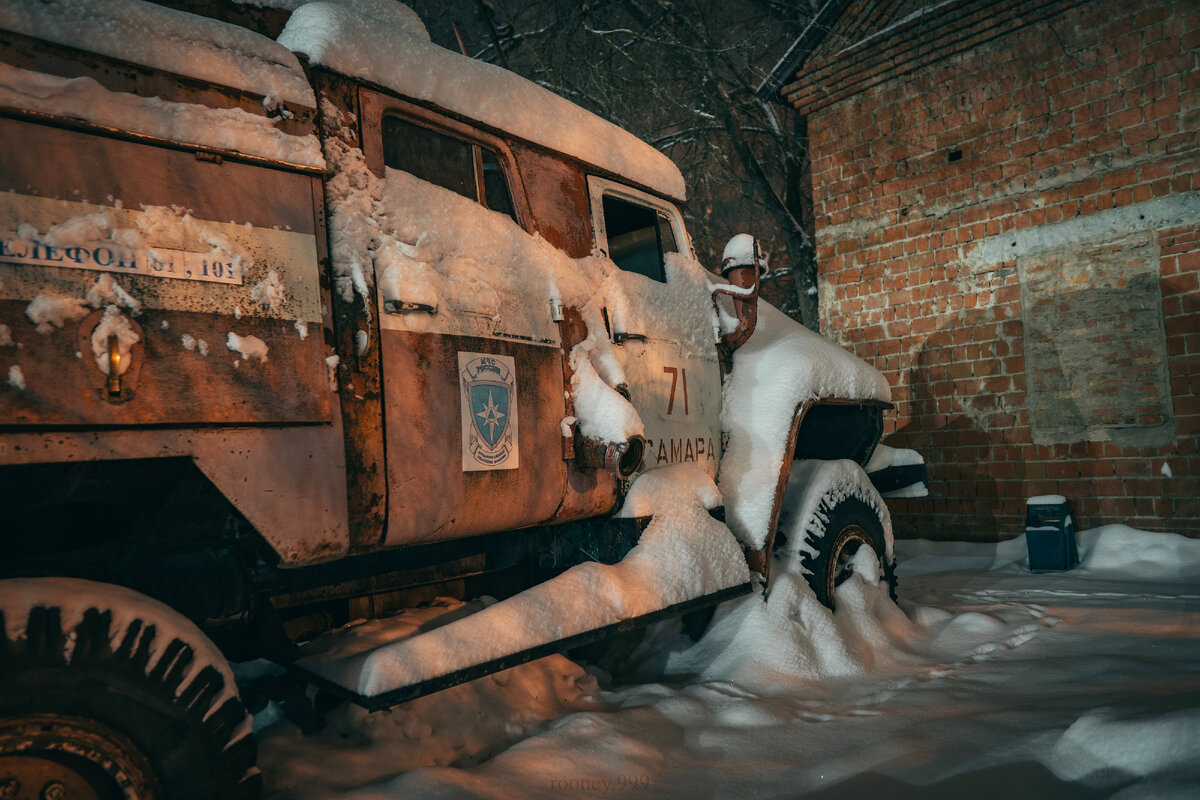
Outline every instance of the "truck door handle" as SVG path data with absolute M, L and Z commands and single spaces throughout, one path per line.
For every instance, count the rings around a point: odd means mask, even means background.
M 384 305 L 384 311 L 389 314 L 426 313 L 435 315 L 438 311 L 438 306 L 424 303 L 395 300 L 385 300 Z
M 648 336 L 640 334 L 621 332 L 617 332 L 613 334 L 613 342 L 616 344 L 622 344 L 627 341 L 646 341 Z

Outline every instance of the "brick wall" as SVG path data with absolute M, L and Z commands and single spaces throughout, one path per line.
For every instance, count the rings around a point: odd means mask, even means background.
M 923 451 L 933 476 L 929 499 L 891 502 L 899 533 L 932 537 L 985 538 L 1011 536 L 1022 529 L 1025 497 L 1050 493 L 1067 495 L 1080 528 L 1113 523 L 1200 536 L 1200 147 L 1200 8 L 1194 2 L 1059 3 L 1053 14 L 1014 16 L 1003 35 L 979 35 L 952 53 L 935 55 L 873 80 L 827 67 L 828 83 L 803 72 L 791 95 L 809 120 L 823 332 L 888 374 L 897 408 L 888 425 L 887 443 Z M 962 23 L 989 31 L 987 3 Z M 903 30 L 873 47 L 904 47 Z

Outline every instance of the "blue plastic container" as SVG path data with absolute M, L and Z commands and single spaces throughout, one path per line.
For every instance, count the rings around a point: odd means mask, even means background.
M 1079 562 L 1074 524 L 1067 505 L 1066 499 L 1060 496 L 1045 496 L 1030 499 L 1027 503 L 1025 527 L 1030 571 L 1036 573 L 1070 570 Z

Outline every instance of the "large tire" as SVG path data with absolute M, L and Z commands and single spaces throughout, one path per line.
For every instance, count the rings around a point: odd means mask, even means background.
M 8 783 L 15 797 L 41 797 L 55 781 L 63 797 L 97 797 L 103 800 L 247 800 L 261 793 L 261 779 L 254 766 L 256 748 L 248 718 L 215 647 L 191 623 L 168 608 L 127 590 L 84 581 L 24 579 L 0 582 L 0 706 L 0 790 Z
M 886 557 L 884 532 L 878 516 L 867 504 L 857 498 L 849 497 L 841 500 L 827 510 L 828 519 L 823 536 L 814 540 L 810 535 L 809 540 L 816 552 L 804 552 L 801 562 L 806 571 L 806 578 L 820 602 L 833 609 L 836 589 L 854 573 L 854 559 L 862 547 L 870 548 L 879 567 L 879 574 L 886 583 L 892 600 L 896 600 L 896 581 L 893 560 Z
M 853 574 L 856 556 L 864 546 L 870 550 L 878 567 L 878 576 L 886 585 L 892 600 L 896 599 L 895 561 L 889 549 L 885 523 L 888 519 L 886 507 L 859 467 L 849 461 L 835 462 L 799 461 L 794 465 L 785 502 L 787 512 L 775 540 L 775 555 L 784 567 L 789 559 L 798 557 L 806 579 L 820 603 L 834 609 L 836 589 Z

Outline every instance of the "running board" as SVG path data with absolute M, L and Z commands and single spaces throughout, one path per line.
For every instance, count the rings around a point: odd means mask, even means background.
M 750 593 L 754 587 L 749 582 L 669 606 L 662 609 L 533 647 L 446 674 L 371 696 L 362 695 L 294 663 L 287 666 L 291 673 L 322 691 L 371 711 L 378 711 L 550 655 L 556 654 L 606 638 L 638 629 L 663 620 L 684 615 Z

